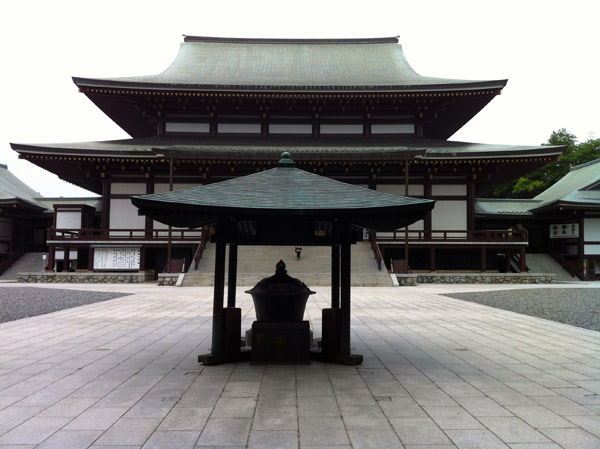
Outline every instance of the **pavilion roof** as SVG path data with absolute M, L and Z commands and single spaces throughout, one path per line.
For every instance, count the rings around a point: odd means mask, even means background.
M 165 223 L 177 226 L 197 227 L 213 223 L 218 215 L 237 216 L 249 221 L 266 217 L 283 215 L 301 220 L 318 221 L 345 218 L 352 224 L 371 229 L 387 229 L 400 227 L 416 221 L 433 208 L 434 201 L 387 194 L 337 181 L 294 168 L 288 153 L 284 153 L 278 167 L 246 176 L 211 184 L 163 193 L 134 196 L 131 201 L 145 214 Z
M 143 76 L 106 78 L 100 79 L 74 77 L 74 82 L 80 87 L 103 87 L 164 90 L 174 90 L 301 91 L 352 92 L 356 91 L 435 92 L 481 89 L 502 89 L 507 80 L 481 81 L 421 76 L 413 70 L 407 61 L 396 37 L 371 39 L 247 39 L 186 36 L 175 59 L 167 69 L 160 74 Z

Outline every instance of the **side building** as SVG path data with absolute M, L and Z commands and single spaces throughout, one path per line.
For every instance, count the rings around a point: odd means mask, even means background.
M 174 61 L 164 72 L 156 75 L 105 79 L 73 78 L 80 91 L 132 137 L 126 140 L 56 144 L 11 144 L 20 157 L 102 197 L 97 207 L 59 207 L 48 239 L 50 267 L 63 267 L 89 271 L 114 270 L 160 272 L 171 258 L 185 258 L 188 266 L 202 241 L 202 229 L 173 229 L 140 215 L 129 199 L 134 195 L 162 192 L 230 179 L 274 167 L 284 151 L 291 153 L 297 168 L 378 191 L 436 200 L 435 210 L 407 229 L 371 234 L 387 263 L 392 259 L 406 259 L 415 270 L 503 270 L 497 254 L 516 259 L 518 269 L 525 269 L 526 232 L 478 231 L 475 207 L 477 194 L 557 159 L 564 147 L 495 145 L 451 141 L 447 140 L 505 88 L 506 80 L 478 81 L 427 77 L 417 74 L 407 62 L 397 38 L 312 40 L 215 38 L 186 36 Z
M 478 223 L 481 227 L 492 228 L 525 228 L 529 236 L 529 251 L 533 253 L 548 253 L 572 275 L 582 280 L 600 280 L 600 158 L 571 168 L 568 174 L 553 185 L 532 199 L 521 200 L 501 199 L 477 199 L 475 211 Z

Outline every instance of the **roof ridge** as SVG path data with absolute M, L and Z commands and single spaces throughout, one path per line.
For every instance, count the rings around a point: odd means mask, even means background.
M 253 44 L 370 44 L 393 43 L 398 43 L 399 36 L 390 37 L 368 38 L 324 38 L 320 39 L 310 38 L 242 38 L 224 37 L 202 36 L 193 36 L 183 34 L 184 42 L 230 43 Z
M 600 162 L 600 158 L 598 158 L 593 160 L 592 160 L 582 164 L 576 166 L 572 166 L 569 170 L 569 172 L 573 171 L 590 166 Z

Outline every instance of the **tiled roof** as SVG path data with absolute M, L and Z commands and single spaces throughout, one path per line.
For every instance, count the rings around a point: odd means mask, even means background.
M 349 158 L 367 159 L 378 158 L 386 159 L 405 158 L 407 153 L 416 153 L 426 158 L 470 158 L 561 154 L 564 147 L 482 144 L 413 137 L 376 138 L 323 138 L 319 139 L 298 137 L 292 139 L 284 137 L 254 138 L 227 138 L 159 136 L 155 137 L 108 141 L 53 144 L 12 144 L 13 149 L 19 152 L 38 152 L 46 154 L 58 154 L 65 153 L 86 155 L 90 154 L 99 155 L 148 156 L 152 153 L 174 151 L 181 157 L 199 155 L 209 158 L 253 158 L 266 157 L 277 161 L 282 152 L 291 152 L 298 161 L 304 158 L 318 157 L 334 159 L 344 154 Z
M 45 205 L 39 201 L 41 195 L 25 184 L 12 173 L 8 169 L 7 165 L 0 164 L 0 202 L 15 201 L 19 200 L 29 204 L 34 207 L 46 209 Z
M 355 90 L 433 91 L 501 88 L 505 86 L 507 80 L 489 81 L 476 81 L 429 77 L 417 74 L 408 63 L 397 38 L 308 40 L 209 38 L 187 36 L 173 62 L 165 71 L 156 75 L 100 79 L 73 78 L 78 86 L 108 87 L 112 86 L 127 87 L 196 89 L 297 90 L 327 90 L 340 91 Z

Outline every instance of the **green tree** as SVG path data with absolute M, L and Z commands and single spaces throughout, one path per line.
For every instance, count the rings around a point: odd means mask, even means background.
M 564 176 L 566 175 L 571 167 L 582 164 L 595 159 L 600 158 L 600 139 L 595 139 L 591 136 L 586 142 L 578 143 L 575 135 L 563 128 L 553 132 L 545 145 L 550 146 L 567 146 L 566 151 L 560 156 L 556 162 L 550 163 L 527 175 L 500 186 L 494 189 L 489 196 L 495 198 L 531 198 L 545 190 Z

